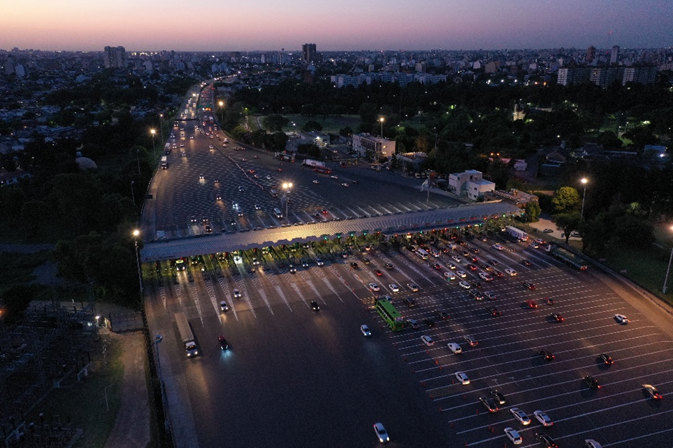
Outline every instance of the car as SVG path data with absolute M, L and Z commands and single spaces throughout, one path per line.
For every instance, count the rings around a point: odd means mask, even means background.
M 261 210 L 262 208 L 259 204 L 255 204 L 254 206 L 255 210 Z
M 629 319 L 624 315 L 620 314 L 615 314 L 614 317 L 615 320 L 619 323 L 623 325 L 625 325 L 629 323 Z
M 470 253 L 466 250 L 463 250 L 461 253 L 462 256 L 466 258 L 470 259 L 471 257 Z
M 555 359 L 555 355 L 552 353 L 546 350 L 543 349 L 538 352 L 538 354 L 546 361 L 551 361 Z
M 517 271 L 513 270 L 515 269 L 508 268 L 504 270 L 508 275 L 513 276 L 517 276 Z
M 234 289 L 233 292 L 233 297 L 236 298 L 241 298 L 242 296 L 241 292 L 237 289 Z
M 523 425 L 526 426 L 530 424 L 531 422 L 530 418 L 527 415 L 524 411 L 519 408 L 515 407 L 514 407 L 510 409 L 510 412 L 514 417 L 516 419 Z
M 522 438 L 518 432 L 514 429 L 510 427 L 506 427 L 504 430 L 505 434 L 510 441 L 515 445 L 519 445 L 522 444 Z
M 369 328 L 366 324 L 364 324 L 360 326 L 360 330 L 364 337 L 369 337 L 371 336 L 371 332 Z
M 466 289 L 470 289 L 471 287 L 471 285 L 467 282 L 463 280 L 462 280 L 458 283 L 462 288 Z
M 226 302 L 225 301 L 221 301 L 220 304 L 220 310 L 224 312 L 224 311 L 228 311 L 229 308 Z
M 544 300 L 546 304 L 550 305 L 554 305 L 555 303 L 554 299 L 550 297 L 545 297 Z
M 490 291 L 486 291 L 485 293 L 484 291 L 484 296 L 490 300 L 496 300 L 497 298 L 496 294 L 494 292 Z
M 600 443 L 593 439 L 585 439 L 584 442 L 584 448 L 602 448 L 602 446 Z
M 242 186 L 239 186 L 238 189 L 239 192 L 242 192 L 246 189 Z
M 308 260 L 301 260 L 302 267 L 306 268 L 309 267 L 309 263 Z
M 449 342 L 447 345 L 447 346 L 454 354 L 458 354 L 462 353 L 462 349 L 460 345 L 454 342 Z
M 563 316 L 557 313 L 552 313 L 550 316 L 551 318 L 557 322 L 564 322 L 564 320 L 565 320 Z
M 219 194 L 217 194 L 215 199 L 217 200 L 215 201 L 222 201 L 222 196 Z
M 524 281 L 522 284 L 526 289 L 531 290 L 535 290 L 536 288 L 535 284 L 532 284 L 534 283 L 528 281 Z
M 409 297 L 408 297 L 404 299 L 403 298 L 403 303 L 408 306 L 407 307 L 411 308 L 416 306 L 415 300 L 413 298 Z
M 385 265 L 386 269 L 391 270 L 395 267 L 390 263 L 385 263 Z
M 333 179 L 338 179 L 338 176 L 334 175 L 329 176 Z
M 208 233 L 212 233 L 212 226 L 210 224 L 206 224 L 204 227 L 205 232 Z
M 499 409 L 496 403 L 489 399 L 488 398 L 480 397 L 479 400 L 489 412 L 494 413 L 498 412 L 500 410 Z
M 455 255 L 451 257 L 456 263 L 461 263 L 461 258 L 456 255 Z
M 380 443 L 388 443 L 390 440 L 389 436 L 387 432 L 382 423 L 378 422 L 374 423 L 373 427 L 377 437 Z
M 553 230 L 548 228 L 547 228 L 543 230 L 543 233 L 553 233 Z
M 485 307 L 485 308 L 490 315 L 494 317 L 499 316 L 501 316 L 501 314 L 499 310 L 497 308 L 493 307 Z
M 244 215 L 243 211 L 241 210 L 240 209 L 237 213 L 238 218 L 239 217 L 243 217 Z
M 347 188 L 350 187 L 350 184 L 344 182 L 344 183 L 341 184 L 342 186 Z
M 378 284 L 371 282 L 373 283 L 369 283 L 369 285 L 368 285 L 371 291 L 376 292 L 380 291 L 380 288 Z
M 446 264 L 447 267 L 452 270 L 456 270 L 457 268 L 457 266 L 453 263 L 450 262 Z
M 439 263 L 435 263 L 431 266 L 436 270 L 441 270 L 442 268 L 442 267 Z
M 424 325 L 425 324 L 430 328 L 431 328 L 435 326 L 435 322 L 433 319 L 427 318 L 423 320 Z
M 456 275 L 449 271 L 445 272 L 444 271 L 444 276 L 447 280 L 452 281 L 456 279 Z
M 316 262 L 317 266 L 324 266 L 324 261 L 320 258 L 316 258 Z
M 420 325 L 417 320 L 413 319 L 409 318 L 411 319 L 407 319 L 406 322 L 407 326 L 409 326 L 414 329 L 418 329 L 420 326 Z
M 427 346 L 433 346 L 434 344 L 434 342 L 431 337 L 427 335 L 422 335 L 421 338 L 422 342 Z
M 663 399 L 663 395 L 658 392 L 656 387 L 650 384 L 643 384 L 643 386 L 650 397 L 654 400 L 659 400 Z
M 199 180 L 204 180 L 204 175 L 199 175 Z
M 470 380 L 468 376 L 465 372 L 459 371 L 455 372 L 455 376 L 459 381 L 462 385 L 468 385 L 470 384 Z
M 533 309 L 538 308 L 538 303 L 533 300 L 527 300 L 525 303 L 528 308 Z
M 578 232 L 574 231 L 570 234 L 571 237 L 575 237 L 580 238 L 581 236 L 582 235 Z
M 612 365 L 614 362 L 612 358 L 608 355 L 604 353 L 603 353 L 599 355 L 599 359 L 603 364 L 608 365 Z
M 321 183 L 317 180 L 313 180 L 312 183 L 314 184 L 318 184 Z
M 460 270 L 457 270 L 456 273 L 457 276 L 461 278 L 466 278 L 467 276 L 467 275 L 464 271 Z
M 536 440 L 537 440 L 541 443 L 544 448 L 558 448 L 558 446 L 555 442 L 553 438 L 547 434 L 541 433 L 537 433 L 535 434 Z
M 479 262 L 479 258 L 475 256 L 471 256 L 473 257 L 470 257 L 470 260 L 474 263 L 475 263 Z
M 522 261 L 521 259 L 521 264 L 523 264 L 525 266 L 529 267 L 533 264 L 529 261 L 530 260 L 524 259 Z
M 197 221 L 197 220 L 196 216 L 192 215 L 190 218 L 190 222 L 192 223 L 196 223 Z
M 289 267 L 289 272 L 293 274 L 295 274 L 297 272 L 297 268 L 294 265 L 290 264 Z
M 504 275 L 501 271 L 497 270 L 494 270 L 493 273 L 496 277 L 500 278 L 504 277 Z
M 492 245 L 493 248 L 499 251 L 500 251 L 504 250 L 504 246 L 501 245 L 503 244 L 497 243 L 496 243 Z
M 474 338 L 468 335 L 464 335 L 466 336 L 463 336 L 463 340 L 471 347 L 475 347 L 478 345 L 478 341 Z
M 419 287 L 416 284 L 412 283 L 408 283 L 407 286 L 412 292 L 417 292 L 419 291 Z
M 375 275 L 380 277 L 381 275 L 382 277 L 383 273 L 381 270 L 377 269 L 376 269 L 373 271 Z
M 475 265 L 470 263 L 470 264 L 467 265 L 468 269 L 472 271 L 475 271 L 479 268 Z
M 218 338 L 218 342 L 221 350 L 227 350 L 229 347 L 229 345 L 225 337 L 223 336 L 219 336 Z
M 398 285 L 396 284 L 390 284 L 388 285 L 391 291 L 396 293 L 400 291 L 400 289 Z
M 553 422 L 549 416 L 543 411 L 539 410 L 535 410 L 537 411 L 534 411 L 534 416 L 544 427 L 548 427 L 553 426 Z
M 487 273 L 483 272 L 480 272 L 479 275 L 479 277 L 483 279 L 485 281 L 493 281 L 493 277 Z
M 350 266 L 352 269 L 357 269 L 355 270 L 359 269 L 358 263 L 356 262 L 352 262 L 351 261 Z
M 584 381 L 591 389 L 596 390 L 601 389 L 601 387 L 597 379 L 590 375 L 586 375 L 583 379 Z
M 484 296 L 481 292 L 474 290 L 469 290 L 468 292 L 470 295 L 471 296 L 477 300 L 483 300 Z
M 310 304 L 312 310 L 315 311 L 319 311 L 320 309 L 320 307 L 317 301 L 311 301 Z
M 435 316 L 436 316 L 442 320 L 446 320 L 450 318 L 450 315 L 444 311 L 439 310 L 435 310 L 434 312 Z
M 371 260 L 366 257 L 362 257 L 361 259 L 364 264 L 367 265 L 371 264 Z
M 506 399 L 505 397 L 500 391 L 496 390 L 492 390 L 490 393 L 493 399 L 497 404 L 502 405 L 506 404 Z
M 355 179 L 354 178 L 351 182 L 354 184 L 359 184 L 359 181 Z M 336 154 L 336 151 L 335 152 Z

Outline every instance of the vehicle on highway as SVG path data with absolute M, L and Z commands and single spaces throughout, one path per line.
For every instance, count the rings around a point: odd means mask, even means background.
M 317 266 L 324 266 L 324 261 L 320 258 L 316 258 L 316 262 Z
M 449 281 L 452 281 L 456 279 L 457 278 L 456 275 L 449 271 L 448 271 L 444 273 L 444 277 Z
M 504 270 L 508 275 L 513 276 L 517 276 L 517 272 L 514 269 L 508 268 Z
M 490 413 L 495 413 L 499 411 L 499 409 L 496 403 L 489 399 L 484 397 L 479 397 L 479 400 Z
M 204 231 L 207 233 L 212 233 L 212 226 L 210 224 L 206 224 L 204 227 Z
M 449 318 L 450 316 L 449 314 L 444 311 L 439 310 L 435 310 L 434 312 L 435 316 L 436 316 L 442 320 L 445 320 Z
M 319 311 L 320 309 L 320 307 L 317 301 L 311 301 L 310 304 L 312 310 L 315 311 Z
M 461 258 L 459 256 L 455 255 L 454 254 L 451 258 L 457 263 L 461 263 Z
M 523 444 L 522 443 L 522 438 L 518 432 L 514 429 L 510 427 L 506 427 L 504 431 L 508 439 L 515 445 Z
M 217 194 L 215 199 L 219 202 L 220 201 L 222 201 L 222 196 L 219 194 Z
M 347 188 L 350 187 L 350 184 L 344 182 L 344 183 L 341 184 L 342 186 Z
M 467 276 L 467 275 L 464 271 L 460 270 L 457 270 L 456 273 L 457 276 L 461 278 L 466 278 Z
M 530 424 L 531 422 L 530 418 L 527 415 L 524 411 L 517 407 L 510 408 L 510 412 L 514 417 L 516 419 L 523 425 L 526 426 Z
M 538 354 L 546 361 L 551 361 L 555 359 L 555 355 L 553 353 L 543 349 L 538 352 Z
M 497 404 L 502 405 L 506 404 L 506 400 L 505 396 L 499 391 L 497 390 L 493 390 L 489 392 L 491 396 Z
M 586 375 L 583 379 L 584 381 L 591 389 L 596 390 L 601 389 L 601 387 L 597 379 L 590 375 Z
M 471 347 L 475 347 L 478 345 L 478 341 L 474 338 L 468 335 L 464 335 L 466 336 L 463 336 L 463 340 Z
M 312 183 L 314 184 L 318 184 L 321 183 L 317 180 L 313 180 Z
M 259 204 L 255 204 L 254 206 L 255 210 L 261 210 L 262 208 Z
M 220 301 L 220 310 L 224 312 L 227 311 L 228 311 L 229 308 L 226 302 L 224 301 Z
M 539 410 L 537 410 L 533 412 L 535 417 L 543 426 L 548 427 L 553 426 L 553 422 L 549 416 L 543 411 Z
M 435 326 L 435 322 L 433 319 L 427 318 L 423 320 L 423 323 L 427 325 L 429 329 Z
M 365 265 L 367 265 L 371 264 L 371 260 L 370 259 L 366 257 L 362 257 L 361 260 Z
M 442 268 L 442 267 L 439 263 L 435 263 L 431 266 L 436 270 L 441 270 Z
M 376 292 L 380 291 L 380 288 L 378 284 L 371 282 L 373 283 L 369 283 L 369 285 L 368 285 L 371 291 Z
M 554 299 L 550 297 L 545 297 L 544 302 L 549 305 L 554 305 L 555 303 Z
M 524 281 L 523 284 L 524 287 L 530 290 L 532 290 L 536 289 L 536 287 L 534 283 L 528 281 Z
M 553 438 L 547 434 L 541 433 L 537 433 L 535 434 L 536 440 L 538 440 L 544 448 L 558 448 L 558 446 L 555 442 Z
M 219 336 L 218 338 L 218 342 L 221 350 L 227 350 L 229 347 L 229 345 L 225 337 L 223 336 Z
M 389 436 L 385 428 L 382 423 L 378 422 L 373 425 L 373 427 L 375 432 L 378 439 L 380 443 L 388 443 L 390 440 Z
M 564 318 L 561 314 L 555 313 L 553 313 L 549 315 L 551 319 L 556 321 L 557 322 L 564 322 L 565 319 Z
M 584 448 L 602 448 L 602 446 L 600 443 L 593 439 L 585 439 L 584 444 Z
M 399 286 L 396 284 L 389 284 L 389 287 L 392 292 L 399 292 L 400 290 Z
M 297 271 L 296 267 L 294 265 L 290 264 L 289 267 L 289 272 L 293 274 L 295 274 Z
M 538 308 L 538 304 L 533 300 L 527 300 L 525 303 L 527 307 L 533 309 Z
M 493 281 L 493 277 L 489 274 L 484 272 L 480 272 L 479 275 L 479 277 L 485 281 Z
M 371 336 L 371 332 L 368 326 L 364 324 L 360 326 L 360 330 L 364 337 L 369 337 Z
M 233 297 L 236 298 L 241 298 L 242 296 L 241 292 L 237 289 L 234 289 L 233 292 Z
M 495 243 L 492 247 L 497 250 L 500 251 L 504 250 L 504 246 L 503 246 L 499 243 Z
M 616 314 L 615 313 L 614 318 L 618 323 L 625 325 L 629 323 L 629 320 L 625 315 L 621 314 Z
M 427 346 L 433 346 L 434 344 L 434 342 L 431 337 L 427 335 L 422 335 L 421 338 L 422 342 Z
M 526 259 L 524 259 L 520 262 L 525 266 L 530 267 L 532 265 L 530 261 Z
M 656 387 L 650 384 L 643 384 L 644 389 L 653 400 L 659 400 L 663 399 L 663 395 L 659 393 Z
M 454 342 L 449 342 L 447 345 L 447 346 L 454 354 L 458 354 L 462 353 L 462 349 L 460 345 Z
M 377 269 L 376 269 L 373 271 L 375 275 L 380 277 L 381 275 L 382 277 L 383 273 L 381 270 Z
M 604 353 L 603 353 L 599 355 L 599 359 L 603 364 L 608 365 L 612 365 L 614 362 L 612 358 L 608 355 Z
M 416 303 L 414 299 L 410 297 L 406 297 L 408 298 L 403 299 L 403 303 L 408 307 L 411 308 L 416 306 Z
M 456 270 L 457 268 L 457 266 L 453 263 L 449 262 L 447 263 L 446 264 L 446 265 L 448 268 L 452 270 Z
M 485 293 L 484 291 L 484 296 L 490 300 L 496 300 L 497 297 L 495 293 L 491 291 L 486 291 Z
M 497 270 L 494 270 L 493 273 L 496 277 L 500 278 L 504 277 L 504 275 L 501 271 Z
M 458 283 L 462 288 L 466 289 L 470 289 L 471 287 L 469 283 L 463 280 L 462 280 Z
M 420 325 L 417 320 L 409 318 L 410 319 L 406 319 L 406 323 L 408 327 L 409 326 L 414 329 L 418 329 L 420 326 Z
M 500 311 L 497 308 L 493 307 L 485 307 L 485 308 L 490 315 L 494 317 L 499 316 L 501 315 Z
M 350 265 L 351 268 L 356 270 L 359 269 L 358 263 L 356 262 L 351 262 Z
M 199 180 L 204 180 L 204 175 L 199 175 Z
M 385 263 L 385 265 L 386 269 L 391 270 L 395 267 L 390 263 Z
M 462 385 L 468 385 L 470 384 L 470 380 L 468 376 L 465 372 L 459 371 L 455 373 L 455 376 Z
M 468 269 L 472 271 L 475 271 L 479 268 L 475 265 L 470 263 L 470 264 L 467 265 Z
M 407 286 L 412 292 L 417 292 L 419 291 L 419 287 L 416 284 L 412 283 L 408 283 Z
M 175 262 L 175 269 L 178 271 L 185 271 L 186 269 L 186 264 L 184 260 L 182 259 L 177 259 Z
M 329 176 L 333 179 L 338 179 L 338 176 L 334 175 Z

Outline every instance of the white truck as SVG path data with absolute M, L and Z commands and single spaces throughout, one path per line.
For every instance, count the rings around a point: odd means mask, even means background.
M 166 155 L 165 155 L 161 157 L 161 167 L 164 171 L 165 170 L 168 168 L 168 160 Z
M 199 354 L 196 344 L 194 335 L 193 334 L 189 323 L 186 316 L 183 312 L 175 313 L 176 324 L 177 324 L 182 344 L 183 344 L 186 352 L 187 357 L 195 356 Z
M 325 167 L 325 163 L 324 162 L 312 159 L 305 159 L 302 164 L 305 166 L 314 167 Z
M 506 228 L 506 232 L 510 235 L 521 241 L 528 241 L 528 234 L 525 232 L 515 227 L 511 226 L 507 226 Z

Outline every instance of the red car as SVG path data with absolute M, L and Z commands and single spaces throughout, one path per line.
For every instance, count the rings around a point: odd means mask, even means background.
M 531 300 L 527 300 L 529 301 L 526 301 L 526 306 L 527 304 L 528 308 L 535 309 L 533 308 L 538 308 L 538 304 L 535 301 Z
M 555 313 L 554 313 L 549 316 L 557 322 L 564 322 L 564 318 L 562 315 Z
M 383 274 L 383 272 L 381 270 L 377 269 L 373 271 L 375 272 L 374 273 L 378 276 L 382 276 Z

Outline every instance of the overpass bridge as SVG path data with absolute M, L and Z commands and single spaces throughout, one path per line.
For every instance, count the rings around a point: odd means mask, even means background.
M 140 250 L 141 260 L 147 262 L 164 260 L 221 252 L 228 252 L 288 244 L 301 243 L 341 237 L 356 236 L 379 232 L 387 235 L 480 224 L 492 219 L 501 218 L 509 218 L 522 215 L 524 211 L 513 204 L 498 201 L 484 203 L 468 204 L 440 209 L 347 220 L 337 220 L 308 224 L 304 223 L 254 231 L 243 231 L 233 234 L 212 234 L 172 240 L 156 240 L 148 243 Z

